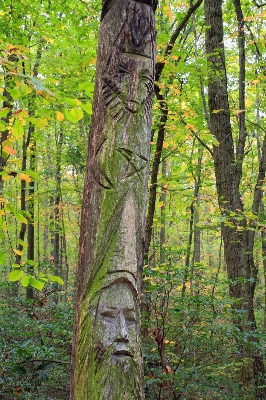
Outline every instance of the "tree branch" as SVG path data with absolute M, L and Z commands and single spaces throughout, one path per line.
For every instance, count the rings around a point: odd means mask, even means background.
M 195 4 L 190 6 L 185 16 L 172 35 L 168 44 L 166 48 L 164 56 L 165 56 L 165 59 L 169 58 L 170 55 L 173 49 L 175 43 L 179 35 L 182 30 L 186 25 L 190 17 L 201 4 L 204 0 L 198 0 Z M 159 81 L 160 77 L 165 65 L 165 61 L 161 62 L 157 62 L 155 68 L 155 81 Z

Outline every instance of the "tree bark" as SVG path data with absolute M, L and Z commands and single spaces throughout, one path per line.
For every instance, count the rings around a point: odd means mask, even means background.
M 123 1 L 103 1 L 103 8 L 98 50 L 98 56 L 92 120 L 89 140 L 81 224 L 79 257 L 77 275 L 76 306 L 72 361 L 71 400 L 126 400 L 144 399 L 140 342 L 140 323 L 138 314 L 140 295 L 141 276 L 143 265 L 143 247 L 145 228 L 145 216 L 151 124 L 151 112 L 155 59 L 155 31 L 152 1 L 139 2 L 131 0 Z
M 243 117 L 239 126 L 239 138 L 236 148 L 236 156 L 234 150 L 234 144 L 230 120 L 230 113 L 227 86 L 227 81 L 224 52 L 222 8 L 222 0 L 206 0 L 205 5 L 206 35 L 206 50 L 208 61 L 208 94 L 211 132 L 216 138 L 220 145 L 213 145 L 213 153 L 217 192 L 220 209 L 224 220 L 222 227 L 222 234 L 224 242 L 224 251 L 230 283 L 229 292 L 233 301 L 234 321 L 239 330 L 246 333 L 249 339 L 248 343 L 243 344 L 240 339 L 239 348 L 244 355 L 253 352 L 253 373 L 256 389 L 256 399 L 266 399 L 266 390 L 264 386 L 264 366 L 262 357 L 256 350 L 257 340 L 256 325 L 253 301 L 257 275 L 253 256 L 254 238 L 254 226 L 251 220 L 250 225 L 244 215 L 239 185 L 241 180 L 243 155 L 245 143 L 245 131 Z M 266 166 L 261 160 L 257 186 L 254 192 L 253 213 L 257 213 L 259 204 L 257 197 L 261 197 L 261 180 Z M 240 67 L 240 75 L 243 76 L 243 60 L 241 52 Z M 240 103 L 243 102 L 244 89 L 240 87 Z

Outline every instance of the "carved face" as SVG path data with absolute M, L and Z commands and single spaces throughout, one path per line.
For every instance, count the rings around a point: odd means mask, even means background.
M 144 112 L 144 106 L 146 102 L 153 90 L 153 54 L 150 31 L 152 21 L 150 8 L 144 4 L 133 1 L 129 1 L 127 11 L 127 19 L 113 46 L 112 54 L 107 63 L 103 78 L 103 96 L 112 118 L 119 121 L 127 112 L 132 113 Z
M 112 62 L 107 70 L 104 79 L 103 92 L 105 103 L 110 111 L 113 118 L 119 120 L 128 112 L 132 113 L 143 112 L 145 111 L 144 104 L 153 90 L 153 78 L 151 70 L 151 63 L 149 59 L 132 54 L 128 54 L 122 53 L 118 59 L 116 59 L 116 66 Z
M 117 357 L 131 357 L 133 356 L 136 340 L 136 308 L 133 293 L 130 287 L 125 282 L 118 282 L 105 289 L 100 296 L 96 317 L 95 330 L 95 338 L 98 346 L 101 346 L 101 351 L 106 351 Z

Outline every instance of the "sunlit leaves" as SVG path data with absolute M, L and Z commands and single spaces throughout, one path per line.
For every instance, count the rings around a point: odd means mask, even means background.
M 59 111 L 56 111 L 56 116 L 57 120 L 61 122 L 62 121 L 63 121 L 65 117 L 64 118 L 64 114 Z
M 83 118 L 83 111 L 78 107 L 74 107 L 69 110 L 65 109 L 64 112 L 66 117 L 70 122 L 75 123 L 76 123 Z
M 24 127 L 19 118 L 16 118 L 13 125 L 11 129 L 12 133 L 16 139 L 19 139 L 23 137 L 24 131 Z
M 27 182 L 31 182 L 31 178 L 28 176 L 30 175 L 28 175 L 23 172 L 21 172 L 18 176 L 20 180 L 23 180 Z
M 8 278 L 10 282 L 14 282 L 18 281 L 22 278 L 23 272 L 23 271 L 19 269 L 15 269 L 13 270 L 8 274 Z
M 61 285 L 64 285 L 64 281 L 58 276 L 51 275 L 47 275 L 47 277 L 50 281 L 55 282 Z

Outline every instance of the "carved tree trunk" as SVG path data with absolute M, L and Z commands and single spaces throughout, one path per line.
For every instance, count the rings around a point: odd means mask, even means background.
M 140 326 L 138 311 L 139 307 L 141 275 L 143 263 L 143 244 L 145 228 L 145 215 L 151 123 L 151 110 L 154 74 L 155 34 L 153 7 L 152 1 L 103 1 L 102 17 L 99 41 L 93 112 L 89 141 L 81 225 L 80 248 L 77 276 L 76 307 L 72 362 L 71 399 L 76 400 L 130 400 L 143 399 L 142 366 L 139 338 Z

